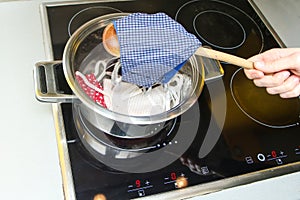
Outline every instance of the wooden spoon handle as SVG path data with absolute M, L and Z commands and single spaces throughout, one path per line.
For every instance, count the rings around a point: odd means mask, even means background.
M 239 57 L 229 54 L 214 50 L 202 47 L 201 47 L 196 50 L 195 54 L 201 56 L 218 60 L 232 64 L 248 69 L 254 69 L 253 62 L 252 62 L 243 58 Z

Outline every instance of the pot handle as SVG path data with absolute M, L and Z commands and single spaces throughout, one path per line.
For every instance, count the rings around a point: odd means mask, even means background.
M 214 59 L 202 56 L 196 54 L 194 55 L 199 56 L 204 66 L 205 74 L 205 81 L 206 83 L 213 82 L 223 77 L 224 73 L 224 71 L 219 61 Z M 211 47 L 209 46 L 202 46 L 206 49 L 211 49 Z
M 66 103 L 72 102 L 77 98 L 72 92 L 65 78 L 61 61 L 51 61 L 47 62 L 39 62 L 35 64 L 34 71 L 35 93 L 37 100 L 42 101 L 40 102 L 55 103 L 63 102 Z
M 223 77 L 224 73 L 224 71 L 219 61 L 217 60 L 212 59 L 203 57 L 201 58 L 202 60 L 204 65 L 205 75 L 205 82 L 208 83 L 219 79 Z

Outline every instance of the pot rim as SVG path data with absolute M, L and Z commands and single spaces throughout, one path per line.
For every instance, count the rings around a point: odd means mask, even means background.
M 84 93 L 79 85 L 76 80 L 72 65 L 77 49 L 79 45 L 83 40 L 88 35 L 101 27 L 104 27 L 110 23 L 114 20 L 118 19 L 125 16 L 129 15 L 131 13 L 113 13 L 98 17 L 89 21 L 76 30 L 73 34 L 68 40 L 63 53 L 63 68 L 65 77 L 69 86 L 73 92 L 81 102 L 91 110 L 98 114 L 116 121 L 132 124 L 151 124 L 158 123 L 172 119 L 180 115 L 190 108 L 197 100 L 199 96 L 202 91 L 204 84 L 205 75 L 204 70 L 204 66 L 201 58 L 197 59 L 194 54 L 190 59 L 196 59 L 197 66 L 196 67 L 199 71 L 200 77 L 196 78 L 198 79 L 196 85 L 191 93 L 190 98 L 180 103 L 180 104 L 165 112 L 149 116 L 130 116 L 112 111 L 105 108 L 99 105 L 92 100 L 89 96 Z

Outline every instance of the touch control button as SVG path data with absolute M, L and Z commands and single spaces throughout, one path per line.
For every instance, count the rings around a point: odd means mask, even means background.
M 249 156 L 245 158 L 247 164 L 253 164 L 254 162 L 251 156 Z
M 257 159 L 262 162 L 264 162 L 266 160 L 265 156 L 261 153 L 260 152 L 257 156 Z

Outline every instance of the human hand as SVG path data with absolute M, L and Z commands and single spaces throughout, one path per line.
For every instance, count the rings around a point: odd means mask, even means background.
M 254 62 L 254 69 L 244 69 L 245 74 L 249 79 L 253 80 L 254 84 L 259 87 L 266 87 L 267 92 L 270 94 L 279 94 L 283 98 L 287 98 L 298 97 L 300 94 L 300 48 L 286 48 L 280 49 L 272 49 L 252 57 L 248 59 Z

